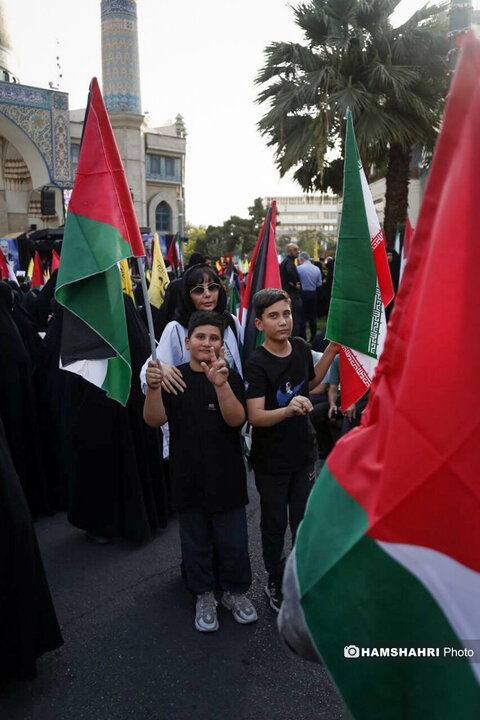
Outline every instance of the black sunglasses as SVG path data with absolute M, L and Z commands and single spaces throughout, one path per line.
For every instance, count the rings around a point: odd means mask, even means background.
M 196 286 L 189 291 L 192 295 L 200 296 L 204 294 L 208 289 L 208 292 L 212 293 L 216 291 L 219 291 L 221 286 L 217 283 L 211 283 L 207 285 L 200 285 Z

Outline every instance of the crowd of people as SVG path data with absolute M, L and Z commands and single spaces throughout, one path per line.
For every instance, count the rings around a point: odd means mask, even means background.
M 257 621 L 257 613 L 247 594 L 251 581 L 245 506 L 248 502 L 245 454 L 253 468 L 261 505 L 261 537 L 266 574 L 265 593 L 273 610 L 278 611 L 282 601 L 281 583 L 285 559 L 285 534 L 289 524 L 293 541 L 315 478 L 314 465 L 317 452 L 325 458 L 338 436 L 358 421 L 360 407 L 342 419 L 339 409 L 338 348 L 316 333 L 319 291 L 329 286 L 328 265 L 319 269 L 304 252 L 295 265 L 298 248 L 290 244 L 280 270 L 285 289 L 265 289 L 254 296 L 255 323 L 265 342 L 242 362 L 239 321 L 228 309 L 225 285 L 210 262 L 194 253 L 182 277 L 171 282 L 160 310 L 153 308 L 158 360 L 151 359 L 143 298 L 135 288 L 136 302 L 124 295 L 132 368 L 131 392 L 125 407 L 107 398 L 103 391 L 59 367 L 64 309 L 54 299 L 57 271 L 39 293 L 6 281 L 0 283 L 0 419 L 1 492 L 8 498 L 2 532 L 10 538 L 0 571 L 16 623 L 3 613 L 7 641 L 0 650 L 0 669 L 25 677 L 33 675 L 37 656 L 62 643 L 31 522 L 39 516 L 65 510 L 69 523 L 83 531 L 89 540 L 105 544 L 120 537 L 137 545 L 150 541 L 174 513 L 178 514 L 183 574 L 195 602 L 194 624 L 198 631 L 211 632 L 218 628 L 216 589 L 222 590 L 221 602 L 241 624 Z M 30 585 L 29 600 L 39 609 L 33 621 L 18 599 Z M 29 642 L 21 644 L 17 633 L 27 621 Z M 27 557 L 19 573 L 15 552 Z M 25 528 L 21 546 L 15 539 L 20 524 Z M 310 345 L 304 338 L 307 324 L 310 331 Z

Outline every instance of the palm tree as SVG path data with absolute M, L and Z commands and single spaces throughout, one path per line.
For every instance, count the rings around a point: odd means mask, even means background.
M 307 44 L 276 42 L 265 48 L 266 62 L 255 81 L 263 87 L 258 97 L 258 102 L 268 102 L 270 107 L 257 126 L 274 149 L 280 175 L 295 167 L 294 177 L 305 190 L 333 188 L 337 192 L 341 190 L 342 164 L 338 151 L 343 155 L 343 120 L 347 107 L 351 107 L 361 156 L 367 175 L 372 167 L 387 167 L 387 183 L 385 229 L 388 241 L 392 240 L 397 222 L 405 223 L 410 159 L 414 147 L 433 148 L 447 86 L 444 57 L 447 46 L 440 20 L 444 5 L 422 8 L 400 27 L 394 29 L 388 19 L 400 0 L 312 0 L 301 4 L 294 10 L 296 22 L 304 32 Z

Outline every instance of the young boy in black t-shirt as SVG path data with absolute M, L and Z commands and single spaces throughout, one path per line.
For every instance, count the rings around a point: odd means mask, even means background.
M 294 542 L 298 526 L 303 517 L 307 500 L 314 481 L 314 467 L 315 455 L 314 432 L 307 415 L 313 409 L 308 392 L 321 382 L 338 351 L 338 346 L 331 342 L 314 368 L 310 348 L 302 338 L 290 337 L 292 329 L 291 303 L 287 292 L 277 289 L 265 289 L 256 293 L 253 299 L 257 330 L 264 332 L 265 342 L 253 352 L 246 364 L 245 373 L 248 419 L 253 428 L 251 458 L 261 502 L 261 527 L 264 563 L 269 576 L 265 592 L 272 608 L 278 612 L 282 601 L 281 586 L 285 562 L 284 539 L 288 521 Z
M 168 420 L 170 429 L 170 466 L 173 482 L 174 505 L 178 511 L 182 552 L 188 586 L 196 598 L 195 628 L 200 631 L 207 632 L 218 630 L 217 605 L 213 591 L 216 583 L 212 566 L 212 546 L 216 547 L 219 558 L 219 581 L 223 591 L 221 601 L 239 623 L 246 624 L 257 620 L 256 610 L 245 594 L 251 583 L 251 579 L 245 506 L 248 502 L 245 467 L 243 461 L 239 431 L 245 420 L 245 404 L 242 378 L 234 371 L 228 369 L 224 359 L 223 338 L 224 323 L 221 314 L 209 311 L 200 311 L 192 314 L 185 343 L 190 352 L 190 362 L 179 367 L 186 385 L 185 391 L 174 395 L 161 390 L 162 376 L 161 363 L 150 361 L 146 372 L 147 388 L 144 415 L 146 423 L 156 428 Z

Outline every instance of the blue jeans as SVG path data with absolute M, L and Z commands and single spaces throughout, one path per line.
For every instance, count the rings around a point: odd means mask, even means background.
M 245 593 L 251 585 L 251 570 L 248 549 L 248 536 L 245 507 L 229 511 L 212 513 L 194 509 L 179 514 L 179 524 L 182 552 L 187 584 L 194 595 L 214 590 L 216 583 L 215 576 L 212 566 L 212 552 L 214 546 L 217 551 L 219 560 L 218 574 L 221 590 L 239 593 Z

